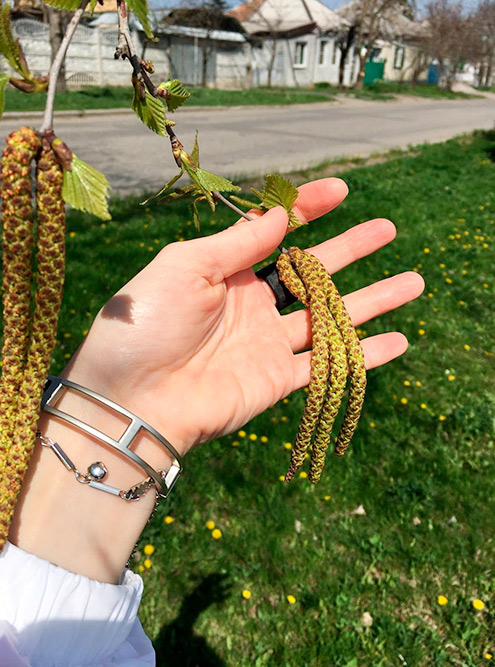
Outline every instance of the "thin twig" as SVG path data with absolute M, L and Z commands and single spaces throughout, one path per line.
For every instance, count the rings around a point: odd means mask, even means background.
M 148 90 L 153 97 L 158 97 L 158 90 L 151 80 L 146 71 L 142 66 L 141 60 L 137 55 L 135 46 L 132 37 L 129 24 L 129 12 L 127 4 L 124 0 L 118 0 L 117 4 L 118 10 L 118 30 L 119 34 L 118 41 L 118 45 L 116 51 L 116 58 L 127 58 L 130 62 L 133 68 L 134 74 L 138 79 L 142 80 Z
M 69 45 L 79 22 L 89 1 L 90 0 L 82 0 L 80 7 L 76 10 L 68 26 L 59 48 L 50 68 L 45 111 L 40 131 L 42 133 L 47 131 L 53 129 L 53 122 L 54 104 L 57 80 L 63 62 Z
M 234 204 L 227 198 L 223 196 L 219 191 L 213 191 L 213 195 L 219 200 L 232 210 L 242 217 L 249 221 L 253 221 L 254 219 L 253 217 L 243 211 Z

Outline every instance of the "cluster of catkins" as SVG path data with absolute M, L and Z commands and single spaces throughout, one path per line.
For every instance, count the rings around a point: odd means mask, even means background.
M 285 477 L 286 482 L 290 480 L 303 463 L 308 449 L 312 446 L 309 479 L 315 484 L 320 478 L 325 461 L 325 456 L 331 439 L 332 429 L 340 407 L 347 382 L 348 373 L 350 378 L 348 400 L 340 430 L 336 439 L 335 454 L 342 456 L 350 443 L 361 413 L 366 387 L 366 371 L 362 349 L 356 332 L 338 291 L 325 267 L 315 256 L 296 247 L 292 247 L 278 256 L 277 265 L 279 275 L 289 291 L 308 308 L 310 314 L 313 343 L 310 381 L 307 399 L 291 455 L 290 465 Z
M 14 508 L 35 442 L 37 424 L 43 388 L 54 347 L 65 272 L 65 206 L 62 198 L 63 170 L 48 138 L 39 136 L 32 128 L 23 127 L 8 136 L 2 160 L 0 197 L 2 201 L 3 299 L 3 330 L 2 371 L 0 383 L 0 551 L 6 542 Z M 33 164 L 36 170 L 36 217 L 32 199 L 32 182 Z M 37 246 L 35 263 L 33 258 L 35 242 Z

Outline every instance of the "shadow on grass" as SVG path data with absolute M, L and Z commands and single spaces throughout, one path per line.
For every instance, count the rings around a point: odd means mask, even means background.
M 209 647 L 204 638 L 194 633 L 193 626 L 200 614 L 212 604 L 222 603 L 228 598 L 230 587 L 227 583 L 227 575 L 214 573 L 205 577 L 184 600 L 180 609 L 178 617 L 171 623 L 162 628 L 158 637 L 154 643 L 156 653 L 157 667 L 166 667 L 171 665 L 183 667 L 226 667 L 226 663 Z

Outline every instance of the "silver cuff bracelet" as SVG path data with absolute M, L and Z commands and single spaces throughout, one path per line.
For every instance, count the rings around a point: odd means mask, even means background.
M 182 470 L 181 457 L 171 444 L 151 426 L 126 409 L 93 391 L 64 378 L 52 376 L 48 376 L 43 394 L 41 406 L 44 411 L 60 419 L 69 423 L 93 437 L 109 445 L 140 466 L 154 483 L 158 497 L 166 498 L 175 484 Z M 128 418 L 130 422 L 121 437 L 116 440 L 81 420 L 57 408 L 56 404 L 67 390 L 78 392 Z M 173 458 L 171 468 L 165 473 L 156 470 L 129 448 L 141 429 L 154 438 L 166 451 Z M 103 484 L 99 483 L 100 490 L 108 490 L 101 488 Z

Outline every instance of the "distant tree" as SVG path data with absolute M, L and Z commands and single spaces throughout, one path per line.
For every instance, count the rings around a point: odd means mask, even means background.
M 337 43 L 340 48 L 341 56 L 339 67 L 339 85 L 343 84 L 346 59 L 353 48 L 359 57 L 359 70 L 355 86 L 360 89 L 363 84 L 366 64 L 370 58 L 373 49 L 378 39 L 393 39 L 407 31 L 413 11 L 411 4 L 404 0 L 355 0 L 336 12 L 343 20 L 343 25 L 337 35 Z
M 438 61 L 440 72 L 440 81 L 445 88 L 450 90 L 463 63 L 472 60 L 474 56 L 476 40 L 476 21 L 473 14 L 468 13 L 462 2 L 453 2 L 449 0 L 430 0 L 426 6 L 426 18 L 428 26 L 425 46 L 430 55 Z
M 71 13 L 64 11 L 58 10 L 50 6 L 43 4 L 42 7 L 44 22 L 48 24 L 49 28 L 49 36 L 51 51 L 51 60 L 52 62 L 59 49 L 63 37 L 71 17 Z M 56 88 L 57 92 L 65 92 L 67 89 L 65 63 L 65 56 L 58 74 Z

